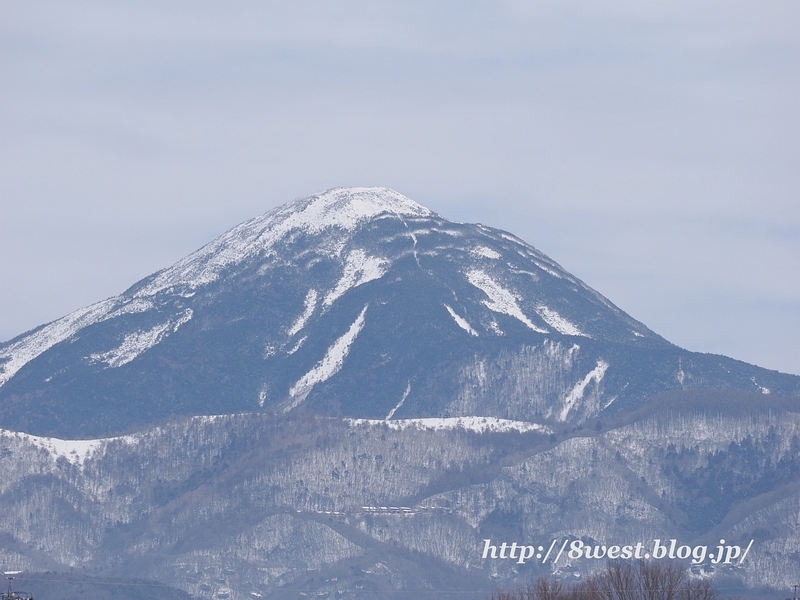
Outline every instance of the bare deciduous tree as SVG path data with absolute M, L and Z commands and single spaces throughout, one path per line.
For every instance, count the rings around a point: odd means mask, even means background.
M 677 563 L 664 563 L 640 561 L 635 563 L 616 561 L 607 564 L 605 569 L 582 582 L 567 586 L 557 579 L 546 577 L 541 577 L 515 589 L 499 589 L 491 595 L 491 600 L 717 600 L 719 595 L 707 578 L 691 579 L 683 566 Z

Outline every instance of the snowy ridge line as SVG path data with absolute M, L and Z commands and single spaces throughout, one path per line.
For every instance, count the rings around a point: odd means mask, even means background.
M 491 417 L 477 416 L 467 416 L 463 417 L 427 418 L 398 419 L 396 420 L 364 419 L 346 418 L 345 421 L 352 426 L 367 425 L 385 425 L 394 430 L 402 430 L 408 428 L 412 428 L 439 431 L 444 430 L 462 429 L 479 433 L 490 432 L 505 432 L 516 431 L 521 433 L 533 431 L 537 431 L 546 434 L 552 433 L 551 428 L 542 424 Z
M 258 253 L 271 251 L 275 243 L 293 231 L 314 235 L 332 227 L 351 232 L 365 221 L 384 213 L 390 216 L 435 217 L 435 213 L 393 190 L 379 187 L 362 188 L 337 188 L 298 199 L 238 225 L 204 247 L 157 274 L 149 283 L 136 293 L 137 297 L 150 296 L 176 286 L 195 288 L 215 281 L 223 269 Z
M 57 344 L 71 337 L 81 329 L 94 323 L 104 320 L 120 298 L 111 298 L 75 311 L 53 322 L 9 345 L 0 352 L 0 359 L 5 358 L 10 359 L 0 365 L 0 387 L 12 378 L 16 372 L 26 364 Z
M 131 444 L 136 442 L 138 436 L 132 435 L 84 440 L 66 440 L 57 438 L 43 437 L 15 431 L 0 429 L 0 439 L 5 443 L 12 440 L 28 444 L 40 449 L 46 450 L 56 460 L 63 457 L 72 464 L 82 466 L 85 460 L 91 457 L 109 443 L 117 441 Z
M 164 426 L 156 426 L 131 434 L 101 438 L 72 440 L 59 438 L 38 436 L 22 432 L 4 429 L 0 428 L 0 443 L 5 444 L 12 442 L 27 444 L 39 449 L 48 451 L 54 460 L 64 457 L 72 464 L 83 466 L 85 460 L 92 457 L 98 452 L 103 451 L 106 445 L 117 442 L 128 444 L 135 444 L 149 435 L 164 433 Z M 234 413 L 230 414 L 208 415 L 198 415 L 189 417 L 189 423 L 210 424 L 221 422 L 243 415 L 248 415 L 253 413 Z
M 550 427 L 536 423 L 481 416 L 467 416 L 444 418 L 418 418 L 393 420 L 345 418 L 341 420 L 351 426 L 368 425 L 385 425 L 394 430 L 402 430 L 412 428 L 438 431 L 443 430 L 462 429 L 479 433 L 490 432 L 525 432 L 536 431 L 546 434 L 553 433 Z M 103 451 L 108 444 L 118 442 L 132 445 L 152 434 L 162 432 L 164 427 L 155 427 L 132 434 L 104 438 L 73 440 L 38 436 L 6 429 L 0 429 L 0 440 L 4 445 L 15 442 L 29 445 L 48 452 L 56 460 L 63 457 L 72 464 L 82 466 L 86 460 Z M 222 423 L 231 418 L 254 413 L 234 413 L 215 415 L 201 415 L 190 417 L 189 423 L 209 424 Z
M 0 359 L 9 359 L 0 364 L 0 386 L 4 385 L 26 364 L 59 343 L 69 339 L 84 327 L 125 314 L 145 312 L 153 307 L 149 297 L 173 287 L 186 287 L 193 289 L 215 281 L 223 269 L 263 250 L 270 250 L 273 244 L 293 230 L 313 234 L 334 227 L 350 232 L 363 222 L 381 214 L 412 217 L 436 217 L 435 213 L 393 190 L 377 187 L 376 188 L 338 188 L 298 199 L 239 225 L 172 266 L 160 272 L 131 298 L 120 295 L 77 310 L 8 345 L 0 351 Z M 385 260 L 364 256 L 362 264 L 358 264 L 358 255 L 348 264 L 352 272 L 346 272 L 330 299 L 329 303 L 352 287 L 382 276 Z M 125 348 L 146 345 L 151 338 L 159 340 L 164 331 L 143 332 L 139 339 L 124 340 L 118 352 L 94 358 L 120 366 L 129 361 Z M 193 293 L 182 293 L 187 298 Z
M 0 364 L 0 388 L 8 381 L 26 364 L 56 345 L 71 338 L 81 330 L 88 326 L 113 319 L 123 315 L 146 312 L 154 308 L 154 304 L 149 300 L 135 299 L 131 300 L 123 296 L 116 296 L 77 310 L 48 324 L 0 350 L 0 359 L 7 358 L 5 363 Z M 171 327 L 173 332 L 192 317 L 192 309 L 187 309 L 174 321 L 170 320 L 147 331 L 143 331 L 127 336 L 118 348 L 105 353 L 93 354 L 91 360 L 108 362 L 110 366 L 120 366 L 134 359 L 137 355 L 161 341 Z

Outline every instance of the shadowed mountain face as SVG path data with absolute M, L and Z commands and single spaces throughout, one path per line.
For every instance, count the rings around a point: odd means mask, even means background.
M 677 348 L 632 318 L 534 248 L 510 234 L 481 225 L 452 223 L 393 191 L 381 188 L 336 189 L 299 199 L 242 224 L 171 267 L 142 280 L 121 295 L 82 309 L 0 346 L 0 427 L 62 437 L 102 436 L 140 428 L 171 415 L 201 415 L 264 411 L 378 419 L 392 418 L 485 416 L 523 421 L 578 424 L 607 417 L 664 391 L 697 388 L 727 389 L 787 395 L 800 395 L 800 379 L 718 356 L 696 354 Z

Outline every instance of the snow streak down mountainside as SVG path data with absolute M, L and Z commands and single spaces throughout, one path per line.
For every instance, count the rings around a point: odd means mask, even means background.
M 294 201 L 236 227 L 178 263 L 139 282 L 124 293 L 75 312 L 0 346 L 0 427 L 62 437 L 111 435 L 173 415 L 217 414 L 263 410 L 380 419 L 484 416 L 522 421 L 579 423 L 607 415 L 668 389 L 717 388 L 799 395 L 800 380 L 722 357 L 690 353 L 669 344 L 531 246 L 511 235 L 485 226 L 450 222 L 394 191 L 382 188 L 333 189 Z

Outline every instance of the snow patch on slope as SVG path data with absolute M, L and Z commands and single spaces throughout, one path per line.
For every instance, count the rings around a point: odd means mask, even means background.
M 478 336 L 478 334 L 470 325 L 465 319 L 461 317 L 448 305 L 444 304 L 445 307 L 458 326 L 473 336 Z
M 577 327 L 554 310 L 544 305 L 539 305 L 536 309 L 537 314 L 549 325 L 559 332 L 565 335 L 580 336 L 589 337 L 580 331 Z
M 535 332 L 544 333 L 548 333 L 547 331 L 536 326 L 522 311 L 517 302 L 518 297 L 514 294 L 504 288 L 496 282 L 483 271 L 475 269 L 468 272 L 467 277 L 471 284 L 481 290 L 488 296 L 489 300 L 484 300 L 483 304 L 493 311 L 511 316 L 519 320 Z
M 395 407 L 390 411 L 386 417 L 386 420 L 390 420 L 395 413 L 403 404 L 407 398 L 410 393 L 411 389 L 411 383 L 409 382 L 405 391 L 401 399 Z
M 352 426 L 364 425 L 385 425 L 394 430 L 402 430 L 408 428 L 424 429 L 437 431 L 459 429 L 480 433 L 489 432 L 502 432 L 517 431 L 522 433 L 532 431 L 537 431 L 547 434 L 552 432 L 549 427 L 535 423 L 480 416 L 467 416 L 463 417 L 433 418 L 400 419 L 396 420 L 362 419 L 345 419 Z
M 302 402 L 308 395 L 316 384 L 323 382 L 339 371 L 342 367 L 351 345 L 360 332 L 364 325 L 367 307 L 366 305 L 357 318 L 345 334 L 335 341 L 333 345 L 329 348 L 322 360 L 310 371 L 294 384 L 289 392 L 290 400 L 284 409 L 284 413 L 290 411 Z
M 190 320 L 193 314 L 192 309 L 187 308 L 176 321 L 169 320 L 165 323 L 157 325 L 148 330 L 134 332 L 126 335 L 120 346 L 104 353 L 91 354 L 89 358 L 93 362 L 105 362 L 110 369 L 122 366 L 130 362 L 142 353 L 156 345 L 166 336 L 177 331 L 179 327 Z
M 456 229 L 452 229 L 440 227 L 433 227 L 429 230 L 439 233 L 443 233 L 452 237 L 462 237 L 463 233 Z
M 218 278 L 223 269 L 261 253 L 269 254 L 276 243 L 291 232 L 314 235 L 330 229 L 352 232 L 362 223 L 379 215 L 402 217 L 427 217 L 436 216 L 433 212 L 400 194 L 387 188 L 337 188 L 296 200 L 236 226 L 212 242 L 156 275 L 153 280 L 137 292 L 136 296 L 150 296 L 175 286 L 194 288 L 209 284 Z
M 474 256 L 478 256 L 491 259 L 497 259 L 501 258 L 501 254 L 490 248 L 484 246 L 480 246 L 475 248 L 470 252 Z
M 301 337 L 291 349 L 287 351 L 287 354 L 290 355 L 294 354 L 296 351 L 300 349 L 300 348 L 306 340 L 307 336 L 305 336 L 305 335 Z
M 12 378 L 15 373 L 27 363 L 57 344 L 72 337 L 81 329 L 96 322 L 103 320 L 115 304 L 116 299 L 108 299 L 78 310 L 47 325 L 0 350 L 0 361 L 5 358 L 5 362 L 0 363 L 0 387 Z
M 586 388 L 592 380 L 599 384 L 602 380 L 609 365 L 606 361 L 599 360 L 596 367 L 586 375 L 582 381 L 578 382 L 563 400 L 564 405 L 559 416 L 560 421 L 565 421 L 569 412 L 582 397 Z
M 336 300 L 350 289 L 379 278 L 385 274 L 387 261 L 381 258 L 368 256 L 364 250 L 358 249 L 351 252 L 347 257 L 343 275 L 337 283 L 334 289 L 327 294 L 323 302 L 323 307 L 327 308 Z
M 288 332 L 288 336 L 292 337 L 302 329 L 306 325 L 316 306 L 317 298 L 317 293 L 315 289 L 310 289 L 307 294 L 304 303 L 304 311 L 297 319 Z
M 771 393 L 771 390 L 757 383 L 755 378 L 754 375 L 751 379 L 751 380 L 756 387 L 758 388 L 761 393 L 767 395 Z

